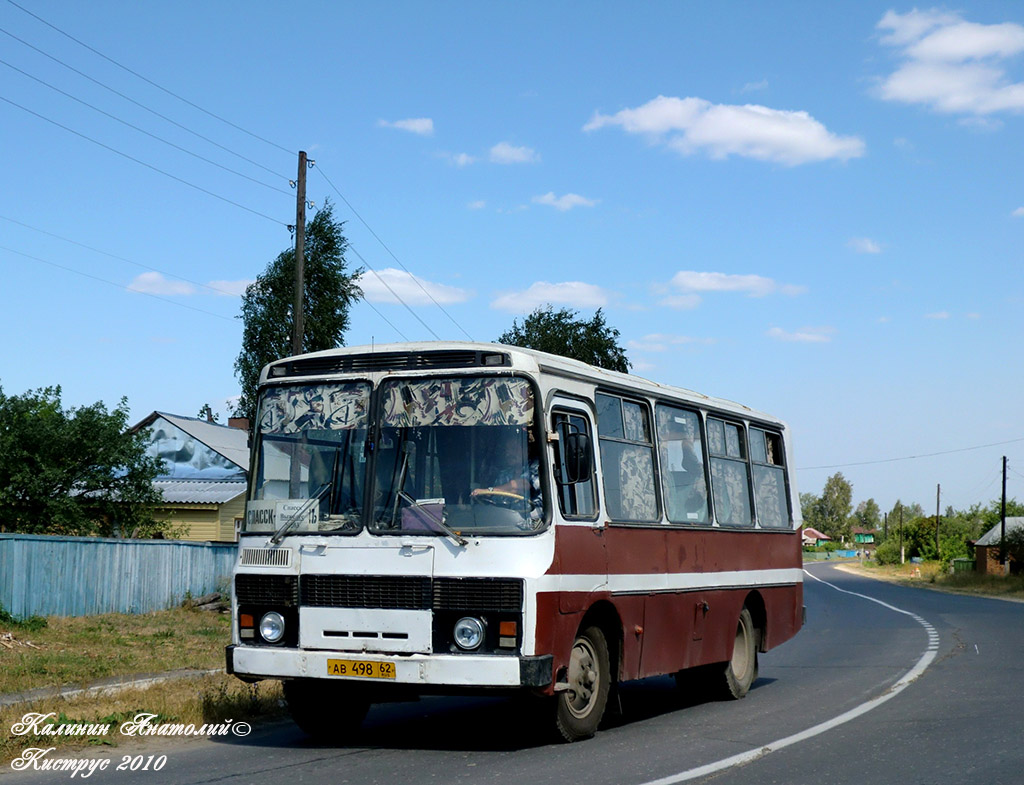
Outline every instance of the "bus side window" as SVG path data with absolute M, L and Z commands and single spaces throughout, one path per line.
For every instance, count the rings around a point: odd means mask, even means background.
M 605 394 L 596 394 L 595 399 L 598 412 L 598 433 L 602 462 L 603 484 L 608 515 L 613 520 L 633 522 L 652 522 L 658 520 L 659 514 L 654 474 L 653 441 L 648 410 L 644 405 Z
M 749 526 L 753 523 L 749 471 L 743 426 L 709 417 L 707 421 L 709 451 L 714 503 L 716 518 L 719 524 Z
M 761 526 L 767 528 L 787 528 L 790 523 L 790 517 L 781 435 L 754 428 L 750 428 L 750 437 L 754 492 L 758 520 Z
M 704 462 L 699 415 L 692 411 L 659 404 L 656 409 L 656 416 L 663 497 L 668 520 L 674 523 L 706 523 L 708 519 L 708 508 Z
M 567 519 L 576 518 L 593 519 L 596 509 L 592 468 L 590 478 L 572 483 L 568 481 L 569 475 L 566 465 L 565 445 L 567 436 L 572 433 L 581 433 L 590 436 L 590 427 L 586 418 L 566 412 L 555 412 L 553 416 L 553 429 L 559 434 L 559 440 L 554 443 L 555 455 L 554 468 L 560 508 L 563 517 Z

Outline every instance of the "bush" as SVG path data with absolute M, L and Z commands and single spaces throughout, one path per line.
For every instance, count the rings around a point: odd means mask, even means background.
M 11 614 L 0 604 L 0 624 L 10 628 L 14 628 L 30 632 L 37 631 L 46 627 L 48 623 L 46 618 L 36 615 L 20 619 L 17 618 Z
M 894 565 L 900 563 L 900 549 L 898 543 L 890 539 L 879 545 L 875 550 L 874 557 L 878 564 L 883 565 Z

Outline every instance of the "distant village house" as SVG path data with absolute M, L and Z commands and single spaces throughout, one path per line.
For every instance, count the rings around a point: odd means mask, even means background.
M 243 516 L 249 461 L 248 420 L 231 418 L 229 427 L 200 419 L 179 416 L 161 412 L 154 412 L 133 427 L 132 431 L 149 430 L 149 453 L 163 460 L 164 470 L 153 483 L 163 494 L 163 504 L 154 509 L 153 518 L 168 521 L 181 530 L 180 539 L 199 541 L 234 542 Z

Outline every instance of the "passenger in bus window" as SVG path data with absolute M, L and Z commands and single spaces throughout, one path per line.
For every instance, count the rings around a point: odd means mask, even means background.
M 663 476 L 662 481 L 668 517 L 671 522 L 705 522 L 707 508 L 705 480 L 701 446 L 697 428 L 696 416 L 689 412 L 661 408 L 659 412 L 660 447 Z

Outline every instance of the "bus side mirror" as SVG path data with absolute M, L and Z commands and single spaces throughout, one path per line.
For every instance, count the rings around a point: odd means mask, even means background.
M 573 432 L 565 435 L 564 442 L 565 456 L 566 484 L 572 484 L 589 481 L 592 474 L 591 443 L 587 434 L 580 432 Z

